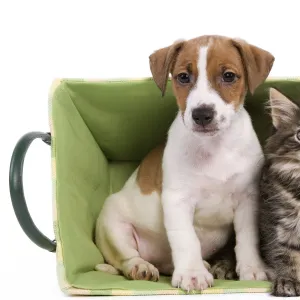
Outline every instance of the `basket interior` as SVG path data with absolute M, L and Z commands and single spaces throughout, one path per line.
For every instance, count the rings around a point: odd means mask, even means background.
M 91 294 L 110 294 L 110 290 L 121 291 L 136 291 L 136 294 L 171 294 L 177 290 L 171 287 L 169 277 L 161 277 L 159 282 L 131 281 L 121 276 L 107 274 L 93 270 L 96 264 L 103 262 L 101 253 L 94 243 L 93 238 L 95 222 L 104 201 L 109 194 L 118 191 L 143 157 L 154 147 L 166 138 L 167 131 L 177 112 L 177 106 L 169 83 L 166 95 L 162 98 L 160 92 L 151 79 L 146 80 L 91 82 L 80 80 L 63 80 L 54 91 L 51 102 L 51 132 L 53 137 L 52 148 L 54 179 L 55 232 L 58 245 L 58 269 L 64 279 L 65 288 L 70 287 L 89 290 Z M 256 90 L 255 95 L 247 95 L 246 108 L 249 112 L 260 141 L 262 145 L 271 131 L 270 118 L 263 106 L 268 98 L 268 89 L 271 85 L 295 101 L 298 95 L 300 101 L 300 80 L 268 80 Z M 217 280 L 208 293 L 254 291 L 264 291 L 269 288 L 269 282 L 245 281 L 223 281 Z

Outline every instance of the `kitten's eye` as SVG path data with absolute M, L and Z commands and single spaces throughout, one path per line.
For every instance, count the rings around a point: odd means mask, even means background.
M 177 75 L 177 79 L 181 84 L 185 84 L 190 83 L 190 77 L 188 73 L 181 73 Z
M 296 140 L 299 142 L 300 142 L 300 131 L 299 129 L 295 135 Z
M 224 74 L 223 72 L 222 79 L 223 81 L 228 83 L 232 83 L 234 80 L 235 82 L 236 76 L 237 75 L 232 72 L 225 72 Z

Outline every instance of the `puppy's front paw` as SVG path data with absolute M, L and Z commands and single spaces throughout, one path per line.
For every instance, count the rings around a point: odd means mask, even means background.
M 243 265 L 245 266 L 241 266 L 237 272 L 239 275 L 239 279 L 242 280 L 250 280 L 267 281 L 268 279 L 265 268 L 263 266 L 259 265 Z
M 208 272 L 206 268 L 202 267 L 204 268 L 197 270 L 175 270 L 172 277 L 172 286 L 175 287 L 180 288 L 188 292 L 188 293 L 194 290 L 201 291 L 210 287 L 213 285 L 213 276 Z

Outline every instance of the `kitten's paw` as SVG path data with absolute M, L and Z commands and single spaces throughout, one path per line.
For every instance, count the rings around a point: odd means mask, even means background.
M 199 291 L 201 291 L 210 287 L 213 285 L 213 276 L 208 272 L 206 268 L 202 267 L 204 268 L 197 270 L 175 270 L 172 277 L 172 286 L 175 287 L 180 288 L 188 292 L 188 293 L 194 291 L 194 290 Z
M 265 268 L 261 266 L 258 265 L 258 266 L 245 265 L 240 267 L 238 272 L 239 274 L 239 279 L 242 280 L 250 280 L 267 281 L 268 279 Z
M 280 277 L 275 279 L 272 285 L 272 290 L 271 294 L 275 296 L 282 297 L 289 297 L 300 296 L 300 282 L 296 281 L 292 279 L 283 277 Z
M 211 268 L 211 272 L 215 279 L 228 280 L 234 280 L 238 279 L 238 277 L 235 270 L 235 263 L 229 260 L 220 260 L 215 263 L 214 263 Z

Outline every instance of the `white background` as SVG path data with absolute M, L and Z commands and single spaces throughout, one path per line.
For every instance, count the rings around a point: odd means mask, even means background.
M 297 0 L 277 1 L 273 0 L 217 1 L 210 0 L 202 1 L 154 1 L 133 1 L 129 0 L 111 1 L 61 1 L 0 0 L 0 98 L 1 104 L 0 115 L 1 144 L 0 167 L 0 222 L 1 238 L 0 255 L 1 277 L 1 299 L 8 299 L 15 295 L 19 299 L 54 299 L 64 297 L 57 285 L 55 255 L 40 249 L 27 238 L 17 223 L 10 201 L 8 178 L 10 158 L 15 144 L 22 135 L 29 131 L 49 131 L 48 120 L 48 90 L 53 79 L 59 77 L 110 78 L 150 76 L 147 58 L 152 51 L 165 46 L 180 38 L 190 38 L 205 34 L 219 34 L 242 38 L 273 53 L 276 59 L 270 76 L 289 77 L 300 76 L 299 4 Z M 34 142 L 27 155 L 24 168 L 25 190 L 29 208 L 37 226 L 49 237 L 53 237 L 52 220 L 52 194 L 50 160 L 50 148 L 41 142 Z M 248 295 L 222 295 L 220 296 L 201 296 L 206 299 L 213 298 L 230 299 L 259 297 Z M 259 295 L 266 299 L 268 295 Z

